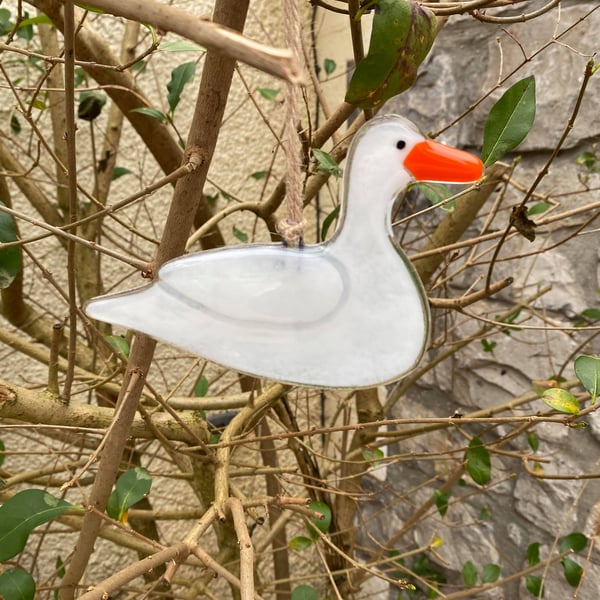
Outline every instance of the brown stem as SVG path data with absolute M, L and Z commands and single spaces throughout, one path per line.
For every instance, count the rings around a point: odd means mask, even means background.
M 232 78 L 235 60 L 208 52 L 204 67 L 188 142 L 190 150 L 200 147 L 206 159 L 202 165 L 188 176 L 177 181 L 163 236 L 155 258 L 158 266 L 184 252 L 186 238 L 192 226 L 194 214 L 201 201 L 201 191 L 214 150 Z M 140 333 L 135 340 L 128 363 L 128 374 L 117 404 L 118 420 L 113 424 L 99 463 L 98 473 L 90 497 L 90 504 L 99 511 L 104 510 L 118 471 L 121 456 L 129 435 L 129 429 L 135 415 L 145 380 L 154 352 L 156 341 Z M 72 600 L 75 589 L 85 570 L 99 531 L 101 520 L 95 511 L 86 512 L 81 532 L 59 594 L 60 600 Z M 213 17 L 215 21 L 241 31 L 245 21 L 248 3 L 222 1 L 217 3 Z
M 186 11 L 147 0 L 94 0 L 91 5 L 115 15 L 150 24 L 165 31 L 170 31 L 196 42 L 214 54 L 220 55 L 234 61 L 238 60 L 266 72 L 294 83 L 303 83 L 302 70 L 289 51 L 268 47 L 244 37 L 235 25 L 226 25 L 213 14 L 213 21 L 193 16 Z M 242 3 L 240 12 L 245 13 Z
M 74 109 L 74 62 L 75 58 L 74 49 L 75 26 L 74 7 L 72 0 L 68 0 L 64 6 L 65 79 L 64 83 L 65 93 L 64 109 L 65 113 L 65 127 L 67 166 L 67 188 L 69 212 L 68 217 L 69 223 L 77 222 L 78 208 L 77 183 L 76 137 L 76 129 Z M 68 363 L 62 395 L 64 400 L 68 402 L 70 398 L 74 375 L 77 340 L 77 296 L 76 273 L 76 244 L 74 239 L 69 239 L 67 247 L 67 265 L 69 312 Z M 76 234 L 76 229 L 72 232 Z

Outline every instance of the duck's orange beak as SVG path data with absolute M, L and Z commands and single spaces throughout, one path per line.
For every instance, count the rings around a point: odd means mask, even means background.
M 440 143 L 432 140 L 425 140 L 416 144 L 405 159 L 404 165 L 417 181 L 426 181 L 448 183 L 467 183 L 477 181 L 483 175 L 483 163 L 479 158 L 467 152 Z

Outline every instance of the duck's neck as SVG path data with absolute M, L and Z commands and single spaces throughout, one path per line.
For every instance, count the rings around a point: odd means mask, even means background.
M 375 165 L 373 171 L 369 173 L 367 169 L 360 169 L 350 172 L 344 199 L 345 204 L 343 218 L 338 227 L 337 241 L 341 244 L 346 245 L 354 251 L 361 253 L 365 252 L 366 257 L 378 248 L 390 247 L 389 239 L 391 235 L 391 212 L 393 201 L 399 190 L 398 181 L 391 181 L 383 177 L 377 178 L 377 170 Z

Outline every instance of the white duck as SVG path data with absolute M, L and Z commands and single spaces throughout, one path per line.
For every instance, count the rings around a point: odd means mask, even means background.
M 92 299 L 85 308 L 90 317 L 140 331 L 242 372 L 285 382 L 321 387 L 365 388 L 397 379 L 415 367 L 425 351 L 429 334 L 429 313 L 426 295 L 412 266 L 392 236 L 390 219 L 391 207 L 396 194 L 413 180 L 463 183 L 476 181 L 482 176 L 482 162 L 470 154 L 424 138 L 412 123 L 401 117 L 390 115 L 372 119 L 358 131 L 348 152 L 342 212 L 336 234 L 326 242 L 297 249 L 275 244 L 262 244 L 230 247 L 181 257 L 165 264 L 152 284 L 139 289 Z

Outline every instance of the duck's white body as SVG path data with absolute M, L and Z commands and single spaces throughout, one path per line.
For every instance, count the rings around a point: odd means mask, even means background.
M 292 383 L 323 387 L 367 387 L 395 380 L 414 368 L 425 351 L 429 333 L 429 310 L 423 287 L 409 262 L 392 236 L 390 221 L 391 205 L 397 192 L 414 178 L 402 165 L 412 148 L 424 139 L 404 118 L 392 116 L 375 118 L 359 131 L 348 153 L 344 194 L 346 208 L 334 237 L 327 242 L 298 249 L 274 244 L 225 248 L 182 257 L 165 264 L 152 284 L 139 290 L 93 299 L 85 310 L 93 318 L 129 327 L 245 373 Z M 478 179 L 470 173 L 460 178 L 458 172 L 454 182 Z M 406 147 L 397 148 L 400 138 Z

